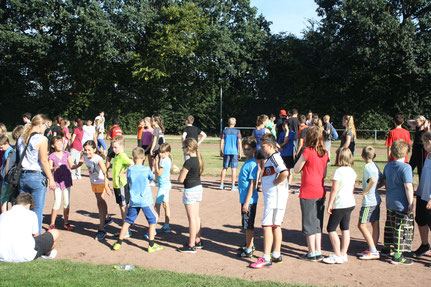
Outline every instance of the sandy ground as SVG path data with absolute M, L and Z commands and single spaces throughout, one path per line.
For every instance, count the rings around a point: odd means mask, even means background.
M 181 199 L 181 187 L 172 175 L 173 185 L 171 192 L 171 222 L 172 234 L 157 234 L 156 241 L 164 247 L 163 251 L 151 254 L 146 252 L 148 243 L 143 237 L 147 232 L 148 225 L 142 212 L 137 219 L 136 224 L 132 229 L 133 237 L 125 240 L 120 250 L 112 252 L 111 247 L 115 241 L 113 234 L 119 231 L 121 223 L 119 209 L 113 196 L 107 198 L 109 211 L 115 221 L 107 227 L 108 236 L 105 241 L 99 242 L 94 239 L 98 223 L 96 200 L 90 188 L 89 178 L 85 176 L 80 180 L 74 182 L 71 195 L 71 209 L 70 222 L 75 227 L 75 231 L 67 231 L 62 229 L 63 220 L 59 217 L 57 221 L 61 236 L 57 246 L 59 259 L 109 264 L 127 263 L 149 268 L 201 274 L 213 274 L 236 277 L 251 280 L 270 280 L 324 285 L 375 286 L 401 286 L 407 284 L 418 286 L 430 286 L 431 268 L 425 267 L 425 263 L 431 263 L 431 255 L 425 256 L 410 266 L 395 266 L 384 260 L 360 261 L 353 255 L 365 249 L 366 245 L 356 225 L 360 208 L 361 198 L 357 191 L 356 197 L 357 207 L 352 213 L 351 230 L 351 244 L 349 250 L 349 262 L 339 265 L 329 265 L 302 261 L 297 257 L 306 252 L 306 242 L 301 230 L 301 216 L 298 195 L 291 194 L 289 198 L 283 227 L 283 242 L 282 246 L 283 264 L 277 264 L 268 269 L 260 270 L 249 269 L 248 265 L 262 255 L 263 239 L 260 226 L 263 210 L 263 200 L 260 196 L 256 221 L 256 258 L 247 260 L 236 257 L 236 249 L 245 241 L 245 235 L 240 230 L 240 206 L 237 192 L 217 190 L 218 182 L 216 178 L 203 177 L 204 194 L 200 212 L 203 223 L 203 237 L 205 248 L 194 254 L 181 254 L 175 249 L 187 241 L 187 219 Z M 53 193 L 48 191 L 45 209 L 44 228 L 47 228 L 53 199 Z M 323 236 L 323 252 L 326 256 L 332 251 L 330 241 L 326 233 Z M 383 227 L 386 214 L 384 207 L 381 216 L 381 243 L 383 238 Z M 420 244 L 419 234 L 415 229 L 414 249 Z M 153 195 L 157 193 L 157 187 L 152 187 Z M 325 227 L 329 216 L 325 215 Z M 292 188 L 299 187 L 293 184 Z

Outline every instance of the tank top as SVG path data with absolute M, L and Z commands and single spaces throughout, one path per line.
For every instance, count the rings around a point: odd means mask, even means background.
M 261 149 L 260 140 L 262 136 L 263 135 L 265 134 L 265 130 L 266 128 L 259 129 L 255 128 L 254 131 L 254 135 L 256 139 L 257 145 L 257 150 L 260 150 Z

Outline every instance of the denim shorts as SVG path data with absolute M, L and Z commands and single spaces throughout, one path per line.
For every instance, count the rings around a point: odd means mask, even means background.
M 125 221 L 126 222 L 133 225 L 138 215 L 141 208 L 149 224 L 156 224 L 157 222 L 157 214 L 155 211 L 153 206 L 139 207 L 131 207 L 129 206 Z
M 229 167 L 234 168 L 238 168 L 238 155 L 224 155 L 223 158 L 223 168 L 227 168 Z

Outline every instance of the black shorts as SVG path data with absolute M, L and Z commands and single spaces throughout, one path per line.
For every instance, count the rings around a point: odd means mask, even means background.
M 294 160 L 293 156 L 282 156 L 282 158 L 285 164 L 288 169 L 292 169 L 294 166 Z
M 428 202 L 423 200 L 419 197 L 417 197 L 416 204 L 416 215 L 415 220 L 419 227 L 420 226 L 424 226 L 428 225 L 431 231 L 431 210 L 426 208 Z
M 257 160 L 266 159 L 268 158 L 263 152 L 262 150 L 257 150 L 256 154 L 256 158 Z
M 308 199 L 300 198 L 300 204 L 302 215 L 302 230 L 305 235 L 308 236 L 320 233 L 322 233 L 323 228 L 324 208 L 325 198 L 315 199 Z
M 350 219 L 351 213 L 354 209 L 354 205 L 353 207 L 337 209 L 332 209 L 332 214 L 331 214 L 328 222 L 327 229 L 328 232 L 335 232 L 339 224 L 342 231 L 346 231 L 349 230 Z
M 247 213 L 243 213 L 242 210 L 243 204 L 241 204 L 242 223 L 242 229 L 244 230 L 249 229 L 254 230 L 254 225 L 255 221 L 256 211 L 257 204 L 249 204 L 248 212 Z
M 150 153 L 150 149 L 148 147 L 150 146 L 148 145 L 142 145 L 142 147 L 145 151 L 145 155 L 149 155 Z M 148 148 L 148 151 L 147 149 Z
M 116 200 L 117 201 L 115 202 L 121 206 L 125 206 L 129 204 L 130 195 L 129 186 L 127 183 L 126 185 L 120 188 L 114 188 L 114 192 Z
M 34 259 L 35 259 L 49 252 L 52 248 L 54 243 L 54 239 L 51 233 L 49 232 L 45 232 L 45 233 L 34 238 L 35 242 L 35 248 L 34 248 L 37 252 L 37 253 Z

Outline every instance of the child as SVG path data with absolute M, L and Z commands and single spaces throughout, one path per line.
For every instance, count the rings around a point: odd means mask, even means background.
M 387 147 L 387 158 L 388 162 L 393 161 L 395 160 L 390 151 L 392 143 L 397 140 L 402 139 L 406 141 L 409 145 L 411 145 L 411 141 L 410 132 L 403 128 L 402 126 L 404 123 L 404 117 L 401 115 L 396 115 L 393 120 L 395 127 L 395 128 L 390 131 L 387 137 L 386 143 L 385 144 Z M 406 155 L 405 162 L 408 162 L 408 158 Z
M 79 167 L 85 162 L 89 172 L 91 187 L 96 197 L 99 215 L 99 228 L 95 239 L 99 241 L 103 240 L 106 236 L 106 231 L 104 227 L 108 224 L 112 222 L 112 218 L 108 216 L 108 211 L 107 204 L 105 200 L 105 192 L 109 197 L 111 194 L 111 189 L 110 191 L 108 176 L 103 157 L 105 156 L 100 153 L 95 142 L 89 139 L 84 145 L 84 154 L 81 158 L 79 164 L 75 165 L 72 169 Z
M 111 140 L 111 144 L 109 148 L 108 149 L 106 161 L 106 167 L 109 171 L 109 168 L 111 164 L 111 159 L 115 157 L 117 155 L 116 154 L 113 150 L 112 141 L 115 137 L 124 135 L 123 134 L 122 129 L 118 126 L 119 122 L 118 118 L 116 117 L 114 117 L 112 121 L 112 125 L 107 134 L 106 137 L 107 140 Z
M 63 151 L 63 139 L 61 135 L 51 137 L 50 142 L 50 153 L 48 160 L 51 168 L 53 172 L 54 180 L 56 184 L 56 188 L 54 191 L 54 201 L 51 214 L 51 221 L 48 229 L 55 229 L 55 221 L 57 216 L 57 212 L 61 204 L 61 196 L 63 193 L 63 210 L 64 228 L 67 230 L 73 230 L 73 227 L 69 223 L 70 197 L 70 188 L 72 185 L 72 179 L 70 169 L 73 165 L 69 151 Z
M 190 115 L 186 117 L 185 125 L 187 126 L 183 129 L 182 140 L 183 143 L 186 139 L 191 138 L 195 139 L 199 146 L 203 141 L 204 141 L 207 136 L 205 132 L 201 131 L 198 127 L 194 126 L 193 127 L 194 119 L 195 121 L 194 116 Z
M 104 133 L 105 131 L 103 123 L 101 119 L 100 118 L 95 120 L 95 127 L 96 131 L 97 145 L 103 154 L 107 151 L 107 147 L 105 142 L 104 139 Z
M 280 146 L 280 154 L 286 166 L 289 170 L 294 168 L 294 160 L 293 156 L 294 148 L 294 142 L 295 132 L 289 128 L 289 123 L 287 120 L 283 122 L 282 127 L 283 131 L 279 134 L 278 142 Z M 292 173 L 290 172 L 289 171 L 288 183 L 291 184 L 292 177 Z
M 428 237 L 429 235 L 429 229 L 431 229 L 431 132 L 425 132 L 422 136 L 422 141 L 425 149 L 428 153 L 422 170 L 422 174 L 418 189 L 417 188 L 416 195 L 417 200 L 416 203 L 416 221 L 418 225 L 421 239 L 421 245 L 418 249 L 414 251 L 413 256 L 419 258 L 430 250 L 430 246 Z
M 145 126 L 145 121 L 144 119 L 140 119 L 139 123 L 137 127 L 137 146 L 140 147 L 142 146 L 142 140 L 141 142 L 142 136 L 142 132 Z
M 378 259 L 380 256 L 376 248 L 379 237 L 379 231 L 380 209 L 381 198 L 377 189 L 377 185 L 382 176 L 382 175 L 378 167 L 373 161 L 376 156 L 375 149 L 371 146 L 365 146 L 362 151 L 362 157 L 366 163 L 363 169 L 363 179 L 362 183 L 363 187 L 363 196 L 362 205 L 359 218 L 358 227 L 365 239 L 368 245 L 368 249 L 358 254 L 359 259 L 369 260 L 370 259 Z M 373 231 L 372 236 L 367 227 L 367 223 L 371 223 Z
M 352 115 L 344 115 L 342 123 L 343 127 L 345 127 L 345 131 L 343 133 L 340 138 L 341 142 L 340 141 L 340 146 L 336 151 L 336 156 L 337 154 L 335 165 L 338 166 L 337 162 L 338 158 L 339 151 L 343 148 L 348 147 L 351 151 L 352 155 L 354 155 L 355 150 L 355 146 L 356 130 L 353 117 Z
M 157 230 L 157 232 L 162 232 L 169 233 L 170 229 L 169 225 L 170 221 L 169 195 L 171 187 L 170 177 L 171 171 L 173 165 L 171 151 L 171 146 L 167 143 L 163 143 L 160 147 L 158 156 L 156 157 L 155 170 L 158 180 L 159 187 L 156 199 L 155 209 L 156 209 L 158 217 L 160 217 L 160 208 L 162 204 L 165 212 L 165 222 L 162 228 Z
M 256 262 L 250 265 L 251 268 L 257 268 L 272 267 L 272 262 L 281 264 L 282 258 L 280 253 L 282 238 L 281 225 L 284 217 L 289 191 L 287 180 L 289 173 L 279 153 L 276 153 L 277 145 L 275 138 L 272 134 L 265 134 L 260 138 L 261 149 L 267 158 L 263 168 L 262 179 L 262 188 L 264 199 L 264 211 L 262 223 L 264 236 L 264 252 L 263 257 Z M 271 247 L 272 249 L 272 259 L 271 256 Z
M 404 161 L 409 151 L 409 144 L 403 140 L 396 140 L 391 147 L 391 152 L 395 159 L 395 161 L 390 162 L 384 167 L 382 185 L 386 184 L 386 197 L 387 217 L 385 225 L 384 240 L 385 247 L 381 252 L 381 256 L 388 256 L 393 255 L 391 263 L 396 264 L 411 265 L 413 261 L 404 257 L 403 253 L 410 251 L 412 246 L 414 226 L 413 217 L 413 174 L 411 166 Z
M 231 190 L 235 190 L 239 189 L 235 186 L 236 174 L 238 166 L 238 160 L 241 159 L 241 134 L 239 130 L 235 128 L 236 123 L 236 119 L 232 117 L 228 119 L 229 128 L 224 129 L 221 137 L 220 146 L 220 156 L 223 157 L 223 168 L 221 172 L 220 180 L 220 184 L 219 188 L 223 190 L 225 189 L 224 182 L 227 170 L 230 165 L 232 172 L 232 185 Z
M 250 258 L 253 256 L 254 230 L 254 226 L 258 196 L 256 188 L 257 173 L 258 171 L 257 162 L 254 156 L 256 149 L 256 140 L 251 137 L 243 138 L 242 146 L 246 160 L 240 171 L 238 179 L 239 197 L 240 197 L 242 220 L 242 227 L 246 232 L 246 244 L 238 250 L 238 256 Z
M 151 154 L 150 153 L 151 144 L 154 130 L 151 125 L 151 117 L 145 117 L 144 120 L 144 126 L 142 130 L 141 145 L 145 152 L 146 157 L 148 157 L 149 164 L 150 168 L 153 168 L 153 160 L 151 156 L 147 156 Z M 145 163 L 145 158 L 144 161 Z
M 0 134 L 0 151 L 3 152 L 1 170 L 1 177 L 3 178 L 2 182 L 1 191 L 1 213 L 5 212 L 9 209 L 11 208 L 11 199 L 13 191 L 9 186 L 4 179 L 9 167 L 9 163 L 8 160 L 9 154 L 13 149 L 9 143 L 8 135 L 4 134 Z
M 129 230 L 130 225 L 134 223 L 141 208 L 149 224 L 149 245 L 147 249 L 149 253 L 156 252 L 161 250 L 164 248 L 155 243 L 154 244 L 155 229 L 157 222 L 157 215 L 153 207 L 153 199 L 151 190 L 148 181 L 153 179 L 154 175 L 149 167 L 142 165 L 145 155 L 144 150 L 140 147 L 134 147 L 132 154 L 134 165 L 127 169 L 127 180 L 130 186 L 130 205 L 127 212 L 127 216 L 122 226 L 118 241 L 113 246 L 113 250 L 117 250 L 120 249 L 122 242 Z M 114 159 L 118 157 L 117 155 Z
M 153 133 L 153 137 L 150 150 L 150 156 L 152 156 L 154 160 L 159 151 L 160 145 L 164 143 L 164 131 L 163 120 L 157 115 L 153 115 L 151 119 L 152 126 L 154 130 Z
M 202 201 L 202 191 L 203 191 L 200 179 L 200 175 L 204 172 L 204 167 L 201 155 L 198 149 L 198 142 L 193 138 L 186 138 L 183 143 L 183 154 L 189 158 L 185 162 L 179 176 L 178 181 L 180 183 L 184 183 L 184 191 L 182 200 L 185 206 L 187 215 L 189 222 L 189 242 L 177 249 L 179 252 L 196 253 L 196 248 L 203 248 L 200 231 L 201 231 L 201 222 L 199 212 L 199 202 Z
M 355 182 L 357 175 L 351 166 L 354 164 L 353 155 L 348 147 L 340 148 L 338 159 L 338 164 L 339 168 L 334 173 L 327 211 L 330 216 L 327 227 L 328 232 L 334 252 L 334 253 L 323 259 L 323 262 L 330 264 L 340 264 L 348 261 L 347 256 L 347 252 L 350 242 L 350 234 L 349 230 L 350 218 L 351 213 L 355 207 L 355 199 L 353 193 L 355 186 Z M 342 232 L 342 244 L 340 247 L 340 240 L 336 230 L 339 224 Z

